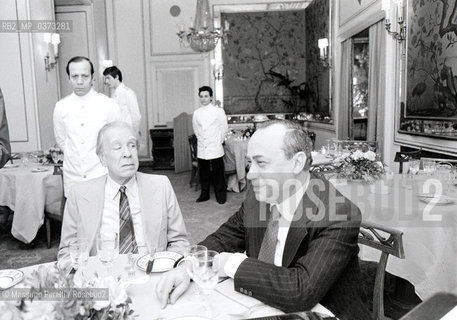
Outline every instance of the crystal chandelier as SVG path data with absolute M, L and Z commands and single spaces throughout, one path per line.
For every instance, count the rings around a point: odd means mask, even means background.
M 183 25 L 180 26 L 180 30 L 177 34 L 182 46 L 191 48 L 197 52 L 207 52 L 213 50 L 216 46 L 217 43 L 221 38 L 226 44 L 228 35 L 229 25 L 226 20 L 224 28 L 214 28 L 213 22 L 208 1 L 209 0 L 197 0 L 196 14 L 195 16 L 194 25 L 189 28 L 186 32 Z

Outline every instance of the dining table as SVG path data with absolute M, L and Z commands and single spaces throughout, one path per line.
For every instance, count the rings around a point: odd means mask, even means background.
M 14 212 L 11 231 L 12 235 L 17 239 L 27 244 L 33 241 L 39 229 L 44 224 L 45 211 L 56 214 L 60 214 L 60 204 L 63 192 L 62 179 L 60 175 L 54 175 L 54 165 L 44 165 L 37 163 L 30 162 L 25 165 L 22 163 L 9 163 L 0 170 L 0 206 L 7 206 Z
M 227 191 L 240 192 L 244 190 L 247 184 L 246 175 L 247 177 L 246 168 L 248 164 L 246 158 L 249 139 L 238 134 L 233 134 L 226 137 L 224 145 L 224 163 L 225 171 L 230 173 L 227 178 Z
M 191 282 L 187 291 L 173 304 L 169 304 L 162 310 L 154 289 L 164 271 L 154 272 L 146 274 L 137 261 L 142 257 L 135 254 L 134 274 L 129 275 L 125 268 L 127 263 L 128 255 L 120 254 L 109 271 L 96 256 L 89 257 L 84 275 L 87 280 L 96 277 L 106 277 L 121 278 L 126 288 L 126 292 L 132 301 L 131 307 L 134 311 L 135 319 L 140 320 L 199 319 L 215 319 L 219 320 L 230 319 L 240 319 L 262 317 L 285 314 L 281 310 L 268 306 L 256 299 L 235 291 L 233 280 L 229 278 L 221 278 L 213 291 L 206 297 L 196 294 L 197 288 L 196 282 Z M 34 270 L 38 270 L 39 266 L 52 267 L 55 262 L 31 266 L 20 269 L 26 277 L 30 276 Z M 326 316 L 334 316 L 331 312 L 318 303 L 312 310 Z M 75 279 L 81 275 L 78 271 L 75 275 Z M 212 314 L 208 315 L 210 306 Z
M 391 273 L 407 280 L 414 285 L 416 294 L 424 301 L 439 292 L 457 293 L 457 189 L 453 186 L 442 182 L 438 177 L 421 172 L 419 175 L 389 174 L 373 183 L 367 183 L 363 181 L 350 181 L 339 179 L 334 176 L 327 176 L 336 189 L 358 206 L 361 212 L 363 221 L 367 221 L 393 228 L 403 232 L 404 260 L 390 255 L 385 269 Z M 379 261 L 379 251 L 361 246 L 360 256 L 362 260 Z

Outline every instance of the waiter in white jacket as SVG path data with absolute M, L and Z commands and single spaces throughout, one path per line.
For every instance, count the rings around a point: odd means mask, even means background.
M 197 152 L 200 182 L 201 184 L 201 193 L 196 202 L 201 202 L 209 200 L 210 196 L 210 182 L 213 184 L 217 202 L 223 205 L 226 201 L 226 188 L 223 157 L 224 153 L 223 144 L 228 127 L 226 115 L 223 109 L 218 107 L 213 104 L 213 90 L 208 86 L 203 86 L 199 88 L 199 94 L 201 106 L 193 114 L 193 129 L 197 139 Z

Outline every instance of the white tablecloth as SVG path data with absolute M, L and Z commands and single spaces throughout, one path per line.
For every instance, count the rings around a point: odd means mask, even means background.
M 451 189 L 447 194 L 453 202 L 445 205 L 431 205 L 418 200 L 418 195 L 424 193 L 433 193 L 440 184 L 438 180 L 423 175 L 417 176 L 412 179 L 396 175 L 393 180 L 382 180 L 370 186 L 359 182 L 342 183 L 335 180 L 331 180 L 340 192 L 354 202 L 360 209 L 364 220 L 395 228 L 404 232 L 403 237 L 404 250 L 406 258 L 402 259 L 390 256 L 387 265 L 387 271 L 411 282 L 420 298 L 424 300 L 439 292 L 446 292 L 457 293 L 457 189 Z M 361 259 L 375 261 L 379 260 L 379 252 L 365 247 L 361 246 Z
M 132 307 L 138 320 L 143 320 L 160 319 L 165 320 L 188 316 L 205 316 L 205 307 L 201 299 L 196 301 L 195 296 L 196 285 L 193 281 L 189 288 L 177 301 L 174 305 L 169 305 L 164 309 L 160 309 L 160 305 L 155 293 L 155 287 L 162 273 L 152 273 L 148 276 L 136 266 L 135 269 L 135 283 L 129 285 L 127 289 L 127 293 L 132 300 Z M 229 314 L 238 314 L 245 311 L 254 304 L 257 305 L 249 317 L 250 318 L 272 315 L 283 314 L 280 310 L 268 306 L 255 299 L 233 291 L 233 280 L 229 279 L 218 284 L 216 288 L 209 297 L 209 303 L 217 312 L 217 316 L 213 318 L 218 320 L 233 319 Z M 88 262 L 87 273 L 89 277 L 96 272 L 102 276 L 106 276 L 106 268 L 102 266 L 97 257 L 90 257 Z M 125 274 L 124 267 L 126 263 L 126 255 L 120 255 L 114 265 L 112 275 L 116 277 L 120 275 L 124 278 Z M 332 315 L 330 311 L 318 303 L 312 310 L 328 315 Z M 26 275 L 30 274 L 38 266 L 33 266 L 22 269 Z
M 224 148 L 225 155 L 224 156 L 224 161 L 225 171 L 231 171 L 235 170 L 235 174 L 229 175 L 227 185 L 227 190 L 237 192 L 243 191 L 247 184 L 246 177 L 246 167 L 247 163 L 246 158 L 248 142 L 249 140 L 240 138 L 239 136 L 232 135 L 225 141 Z
M 53 167 L 39 167 L 47 170 L 40 172 L 32 172 L 38 166 L 32 164 L 28 167 L 7 167 L 0 170 L 0 205 L 10 207 L 14 212 L 11 234 L 19 240 L 25 243 L 30 243 L 35 237 L 37 232 L 44 221 L 44 213 L 45 209 L 50 212 L 59 214 L 60 210 L 60 203 L 62 196 L 62 181 L 60 175 L 53 175 Z

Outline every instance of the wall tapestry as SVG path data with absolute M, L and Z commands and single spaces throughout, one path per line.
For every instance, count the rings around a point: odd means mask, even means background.
M 407 58 L 407 67 L 406 106 L 402 107 L 400 130 L 430 135 L 449 136 L 455 136 L 457 127 L 457 26 L 456 22 L 457 6 L 457 0 L 415 0 L 409 2 L 408 11 Z
M 268 113 L 297 113 L 309 110 L 329 115 L 328 88 L 328 70 L 316 67 L 319 54 L 319 50 L 317 46 L 317 35 L 309 34 L 306 24 L 309 6 L 306 10 L 265 12 L 221 13 L 221 21 L 229 20 L 231 37 L 228 44 L 224 47 L 222 56 L 224 63 L 224 108 L 227 114 Z M 315 32 L 327 34 L 320 37 L 328 37 L 328 19 L 322 19 L 322 12 L 317 10 L 313 23 L 319 22 L 314 28 Z M 327 85 L 323 84 L 320 76 L 312 73 L 327 73 Z M 320 2 L 327 3 L 327 10 L 325 16 L 328 17 L 328 0 L 314 0 Z M 322 95 L 321 91 L 328 91 Z M 309 41 L 313 41 L 312 47 Z

